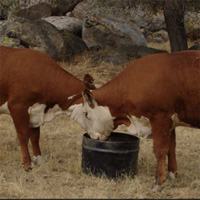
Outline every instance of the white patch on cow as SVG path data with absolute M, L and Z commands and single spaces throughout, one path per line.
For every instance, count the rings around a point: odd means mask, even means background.
M 44 111 L 47 105 L 43 104 L 41 104 L 37 103 L 30 107 L 29 107 L 28 111 L 30 119 L 29 122 L 31 127 L 38 127 L 43 124 L 51 121 L 58 115 L 66 113 L 67 112 L 63 110 L 57 105 L 56 105 L 52 108 L 48 109 L 48 110 L 45 114 Z
M 32 161 L 31 163 L 31 167 L 32 169 L 35 168 L 35 165 Z
M 179 120 L 181 119 L 178 118 L 178 114 L 176 113 L 174 113 L 171 117 L 171 118 L 173 122 L 173 128 L 174 128 L 178 126 L 190 126 L 190 125 Z
M 10 114 L 10 112 L 8 108 L 8 103 L 6 102 L 0 106 L 0 114 Z
M 41 155 L 37 155 L 39 156 L 33 156 L 33 159 L 35 163 L 38 163 L 36 164 L 40 166 L 45 163 Z
M 148 118 L 142 116 L 139 118 L 138 118 L 134 116 L 130 116 L 132 117 L 128 117 L 131 123 L 129 127 L 127 127 L 127 129 L 129 133 L 140 137 L 141 136 L 145 138 L 146 138 L 152 134 L 151 127 L 150 123 Z M 171 117 L 173 124 L 172 129 L 173 129 L 178 126 L 190 126 L 190 125 L 179 120 L 177 112 L 176 114 L 175 112 Z
M 130 116 L 132 117 L 128 117 L 131 123 L 129 127 L 127 127 L 127 129 L 129 133 L 137 136 L 141 136 L 145 138 L 146 138 L 150 135 L 151 135 L 152 131 L 151 133 L 151 126 L 148 118 L 147 118 L 143 116 L 142 116 L 139 118 L 138 118 L 134 116 Z
M 161 185 L 156 185 L 158 184 L 154 185 L 151 191 L 152 193 L 156 193 L 161 191 L 162 189 Z
M 88 119 L 86 119 L 85 115 L 86 111 L 84 107 L 83 108 L 83 104 L 77 104 L 70 106 L 68 109 L 68 116 L 69 116 L 76 122 L 85 130 L 88 131 Z
M 109 136 L 113 129 L 113 120 L 116 118 L 112 117 L 112 116 L 108 107 L 106 106 L 98 106 L 97 104 L 93 107 L 95 108 L 90 108 L 89 105 L 87 105 L 77 104 L 70 107 L 69 110 L 71 109 L 72 112 L 71 117 L 73 120 L 80 124 L 83 129 L 87 131 L 87 132 L 93 140 L 94 139 L 106 140 L 108 136 Z
M 34 106 L 29 107 L 28 111 L 30 119 L 29 120 L 30 126 L 33 127 L 38 127 L 44 123 L 44 111 L 46 106 L 45 104 L 41 104 L 37 103 L 33 105 Z
M 78 94 L 74 94 L 76 95 L 73 95 L 69 97 L 68 96 L 68 100 L 74 99 L 72 98 L 74 97 Z
M 176 177 L 176 173 L 174 173 L 170 171 L 168 175 L 171 180 L 174 180 Z
M 94 88 L 99 88 L 104 84 L 97 83 L 93 85 L 96 87 Z

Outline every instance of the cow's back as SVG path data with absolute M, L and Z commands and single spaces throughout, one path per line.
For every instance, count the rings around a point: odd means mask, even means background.
M 41 52 L 35 50 L 22 48 L 12 48 L 1 46 L 0 47 L 0 58 L 1 56 L 0 65 L 2 77 L 3 78 L 4 78 L 3 74 L 6 73 L 6 76 L 13 80 L 13 81 L 17 81 L 21 78 L 23 78 L 23 80 L 33 78 L 31 79 L 37 78 L 37 81 L 39 81 L 40 77 L 44 77 L 40 75 L 42 71 L 43 73 L 42 75 L 48 74 L 55 73 L 55 71 L 62 71 L 62 70 L 52 58 Z M 14 73 L 15 77 L 11 77 Z M 27 75 L 29 75 L 30 76 L 28 78 Z

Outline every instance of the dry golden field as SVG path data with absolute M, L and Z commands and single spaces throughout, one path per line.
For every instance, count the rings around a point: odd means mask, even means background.
M 102 198 L 107 199 L 128 199 L 142 199 L 146 198 L 151 199 L 198 199 L 200 196 L 200 130 L 196 129 L 180 127 L 176 129 L 177 134 L 177 150 L 176 148 L 178 167 L 178 178 L 174 181 L 167 179 L 162 188 L 161 192 L 153 193 L 151 189 L 154 184 L 154 177 L 156 162 L 153 152 L 151 139 L 145 139 L 141 138 L 139 155 L 138 172 L 134 178 L 126 177 L 115 180 L 111 180 L 104 177 L 97 177 L 85 174 L 81 170 L 81 149 L 82 135 L 85 133 L 83 129 L 71 119 L 65 116 L 59 116 L 50 123 L 41 126 L 41 138 L 40 142 L 43 157 L 45 161 L 44 165 L 35 168 L 30 172 L 25 172 L 22 165 L 20 148 L 12 121 L 11 117 L 6 115 L 0 115 L 0 198 L 2 199 L 55 198 L 70 199 L 77 198 L 98 199 Z M 94 78 L 96 82 L 102 84 L 109 80 L 126 66 L 116 67 L 103 64 L 96 66 L 91 63 L 87 55 L 78 57 L 70 64 L 64 63 L 60 63 L 63 68 L 82 80 L 85 73 L 90 73 Z M 121 126 L 116 130 L 126 132 L 125 126 Z

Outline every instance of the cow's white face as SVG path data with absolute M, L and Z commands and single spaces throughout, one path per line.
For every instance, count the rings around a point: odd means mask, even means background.
M 110 134 L 113 130 L 114 124 L 114 119 L 115 119 L 111 114 L 108 107 L 104 106 L 99 106 L 92 98 L 88 96 L 84 96 L 88 94 L 84 94 L 83 96 L 84 100 L 84 104 L 74 105 L 74 106 L 71 117 L 73 119 L 81 125 L 83 129 L 85 129 L 92 139 L 106 140 Z

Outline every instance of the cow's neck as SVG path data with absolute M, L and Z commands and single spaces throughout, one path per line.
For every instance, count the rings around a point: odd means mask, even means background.
M 113 79 L 112 81 L 108 82 L 109 83 L 105 85 L 98 89 L 93 91 L 93 93 L 94 97 L 98 104 L 104 106 L 108 106 L 110 110 L 112 115 L 115 116 L 122 115 L 120 116 L 127 115 L 126 116 L 130 114 L 130 106 L 127 98 L 127 88 L 124 88 L 124 84 L 120 84 L 121 81 L 124 82 L 121 80 L 119 83 L 117 79 Z
M 75 77 L 68 73 L 64 71 L 61 73 L 57 74 L 54 74 L 54 78 L 48 80 L 48 82 L 46 90 L 46 96 L 44 97 L 46 102 L 51 101 L 52 104 L 57 104 L 64 110 L 66 110 L 74 100 L 74 98 L 76 95 L 81 93 L 85 88 L 85 87 L 84 83 Z M 60 77 L 55 79 L 55 75 L 56 76 Z
M 74 77 L 69 75 L 69 76 L 64 77 L 60 76 L 60 81 L 56 82 L 57 81 L 49 82 L 49 86 L 47 90 L 46 90 L 43 98 L 43 102 L 36 102 L 29 107 L 28 110 L 29 115 L 30 119 L 29 122 L 31 127 L 38 127 L 43 124 L 51 121 L 57 116 L 62 114 L 66 114 L 70 116 L 73 109 L 70 109 L 70 107 L 73 103 L 75 101 L 81 97 L 81 91 L 85 88 L 84 84 L 80 81 L 75 79 Z M 56 84 L 57 85 L 52 85 L 52 84 Z

